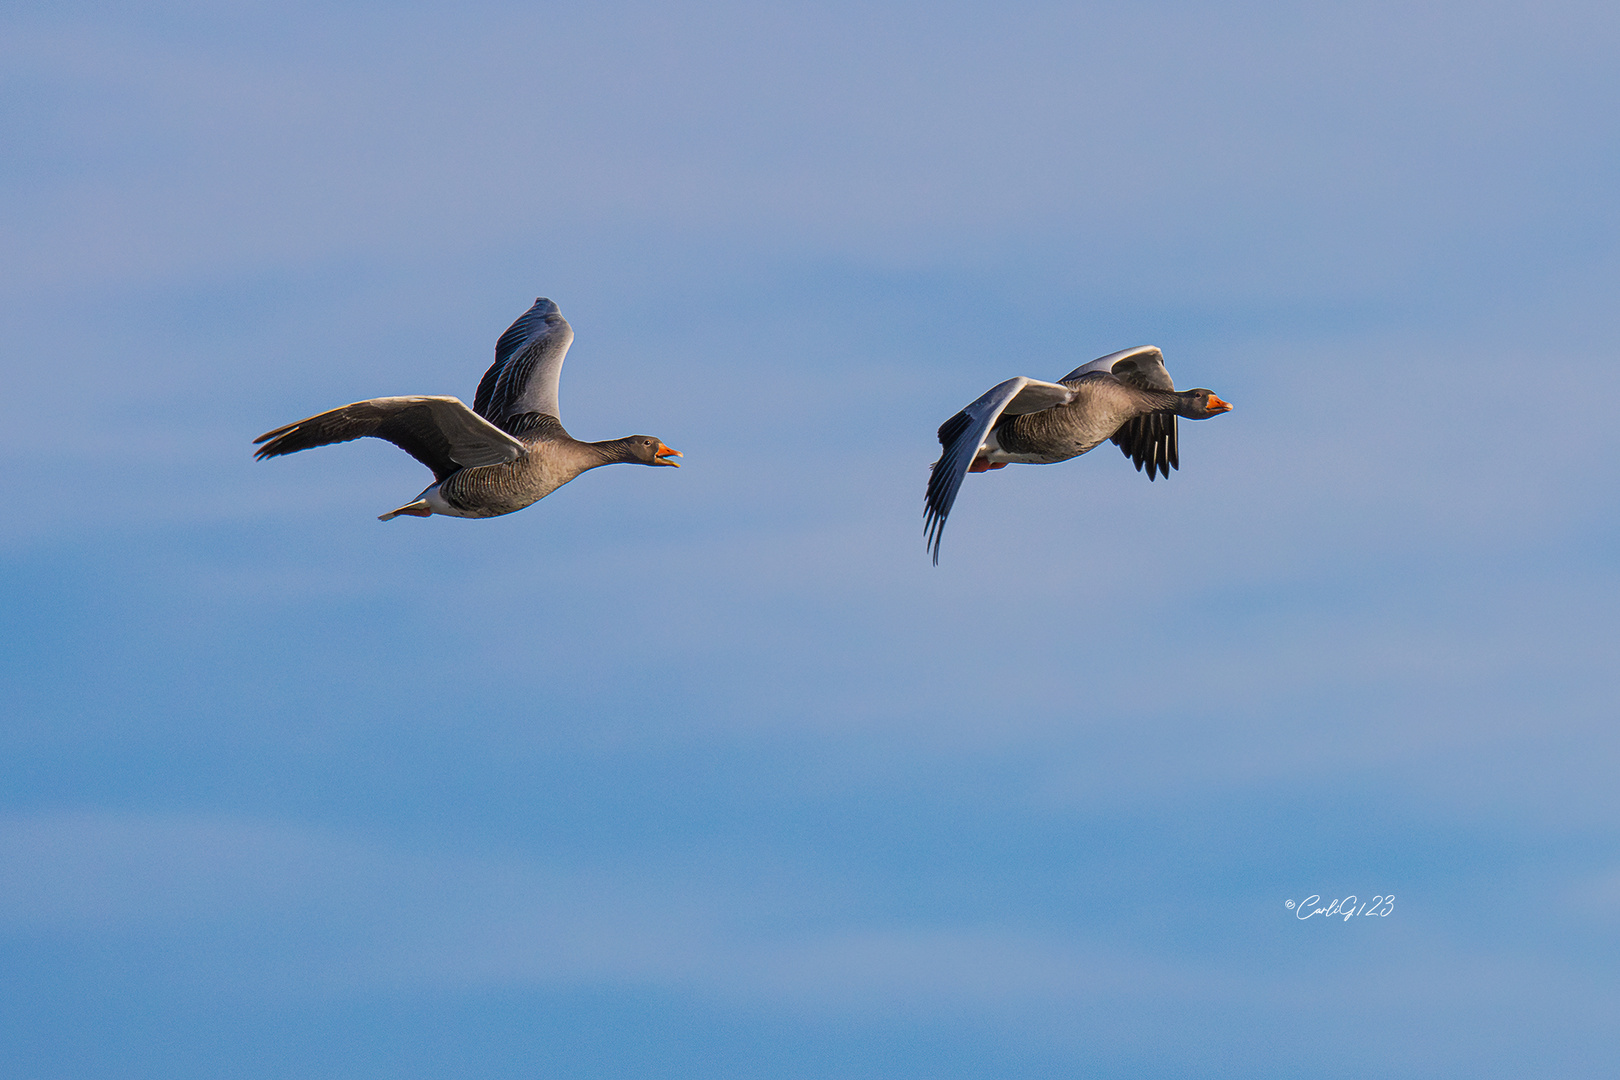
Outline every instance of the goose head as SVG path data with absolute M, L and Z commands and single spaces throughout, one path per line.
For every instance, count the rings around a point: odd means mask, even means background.
M 1206 419 L 1214 415 L 1232 410 L 1232 405 L 1216 396 L 1213 392 L 1205 388 L 1198 388 L 1182 393 L 1182 406 L 1176 410 L 1179 416 L 1191 419 Z
M 673 459 L 682 456 L 680 452 L 669 447 L 654 436 L 633 436 L 627 441 L 632 460 L 648 465 L 680 467 L 680 462 Z

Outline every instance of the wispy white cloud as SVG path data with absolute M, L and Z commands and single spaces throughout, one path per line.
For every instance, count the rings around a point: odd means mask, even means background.
M 1069 940 L 989 927 L 870 926 L 825 913 L 831 883 L 740 878 L 715 868 L 617 865 L 610 870 L 546 865 L 523 859 L 412 852 L 328 830 L 218 817 L 113 815 L 84 812 L 9 818 L 0 823 L 0 934 L 92 936 L 127 935 L 157 940 L 189 962 L 206 956 L 211 981 L 258 987 L 270 972 L 328 992 L 369 993 L 401 989 L 440 991 L 506 985 L 635 985 L 685 988 L 730 1001 L 762 996 L 783 1004 L 850 1009 L 1021 1008 L 1036 1000 L 1142 992 L 1180 978 L 1161 962 L 1115 954 Z
M 12 478 L 0 538 L 5 564 L 0 929 L 25 984 L 69 953 L 128 958 L 138 981 L 300 996 L 652 990 L 722 1010 L 981 1024 L 987 1040 L 1069 1039 L 1071 1067 L 1099 1051 L 1186 1071 L 1249 1071 L 1483 1074 L 1610 1047 L 1603 947 L 1610 909 L 1616 436 L 1607 409 L 1616 353 L 1616 15 L 1582 3 L 963 7 L 251 3 L 11 7 L 0 17 L 3 111 L 0 453 Z M 374 522 L 427 480 L 393 447 L 357 444 L 255 465 L 247 440 L 276 423 L 377 393 L 471 393 L 498 331 L 540 291 L 559 298 L 580 333 L 564 377 L 565 420 L 586 438 L 649 431 L 688 452 L 686 470 L 603 470 L 511 519 Z M 1182 472 L 1150 486 L 1109 446 L 1067 465 L 974 477 L 954 513 L 939 570 L 922 553 L 920 494 L 938 422 L 1001 377 L 1054 375 L 1114 347 L 1161 344 L 1180 382 L 1215 387 L 1238 411 L 1183 430 Z M 1402 918 L 1358 936 L 1274 938 L 1259 885 L 1345 858 L 1404 877 Z M 1151 914 L 1064 910 L 1070 877 L 1108 875 L 1125 848 Z M 1208 878 L 1236 915 L 1209 937 L 1185 928 Z M 1441 913 L 1459 876 L 1484 895 L 1475 919 Z M 1364 842 L 1337 820 L 1352 811 L 1378 823 Z M 1100 852 L 1063 846 L 1113 827 Z
M 308 35 L 282 35 L 252 10 L 201 18 L 11 19 L 9 56 L 36 89 L 19 128 L 36 169 L 11 180 L 22 213 L 7 217 L 8 246 L 26 257 L 23 285 L 87 275 L 106 281 L 217 273 L 222 265 L 283 265 L 387 249 L 397 254 L 489 244 L 515 234 L 575 248 L 568 235 L 627 226 L 662 237 L 748 237 L 750 243 L 901 265 L 959 259 L 1056 230 L 1088 251 L 1075 270 L 1093 291 L 1123 277 L 1143 288 L 1166 275 L 1252 295 L 1368 288 L 1444 263 L 1444 247 L 1604 224 L 1601 176 L 1615 166 L 1578 133 L 1612 122 L 1577 89 L 1605 83 L 1603 47 L 1616 28 L 1588 6 L 1329 6 L 1306 13 L 1264 6 L 1076 8 L 1029 5 L 997 14 L 861 8 L 648 7 L 631 3 L 565 12 L 486 4 L 448 15 L 429 6 L 306 12 Z M 1526 78 L 1526 54 L 1559 78 Z
M 1261 955 L 1223 949 L 1140 949 L 1057 925 L 910 921 L 859 916 L 827 881 L 772 869 L 616 861 L 610 870 L 542 863 L 531 858 L 413 851 L 355 834 L 241 818 L 65 813 L 0 820 L 0 938 L 101 940 L 103 949 L 140 945 L 141 981 L 154 990 L 177 978 L 233 1000 L 341 999 L 591 987 L 686 994 L 719 1007 L 849 1022 L 964 1023 L 1054 1047 L 1105 1040 L 1108 1055 L 1127 1054 L 1198 1032 L 1204 1044 L 1245 1059 L 1260 1052 L 1224 1027 L 1283 1012 L 1292 1017 L 1256 1061 L 1311 1054 L 1311 1040 L 1352 1038 L 1353 1055 L 1369 1067 L 1404 1068 L 1418 1055 L 1443 1067 L 1461 1067 L 1477 1058 L 1479 1017 L 1495 1017 L 1498 1053 L 1516 1056 L 1587 1024 L 1614 996 L 1578 967 L 1458 941 L 1446 923 L 1489 912 L 1488 897 L 1460 893 L 1449 903 L 1402 895 L 1400 916 L 1374 924 L 1299 923 L 1272 897 L 1272 919 L 1234 908 L 1230 933 L 1248 936 Z M 1168 938 L 1211 901 L 1194 896 L 1143 896 Z M 1375 971 L 1355 961 L 1353 954 L 1371 951 L 1384 958 Z M 1529 1009 L 1519 1000 L 1526 985 L 1536 986 L 1539 1003 Z M 1426 1017 L 1421 1034 L 1402 1021 L 1416 1009 Z M 1585 891 L 1606 907 L 1611 887 Z

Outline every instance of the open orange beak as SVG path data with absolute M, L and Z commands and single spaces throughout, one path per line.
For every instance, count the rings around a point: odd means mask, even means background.
M 1208 408 L 1213 412 L 1222 412 L 1231 411 L 1233 407 L 1230 403 L 1226 402 L 1215 395 L 1211 394 L 1208 400 Z
M 684 456 L 679 451 L 675 450 L 660 442 L 658 449 L 655 452 L 655 457 L 659 459 L 659 463 L 662 464 L 680 467 L 680 462 L 668 459 Z

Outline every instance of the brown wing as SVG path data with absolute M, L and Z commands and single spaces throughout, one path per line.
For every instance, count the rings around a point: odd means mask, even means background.
M 524 445 L 466 407 L 455 397 L 414 396 L 375 399 L 354 403 L 272 430 L 254 441 L 263 444 L 255 456 L 262 459 L 362 437 L 377 437 L 393 443 L 430 468 L 438 481 L 465 467 L 494 464 L 514 460 L 526 451 Z

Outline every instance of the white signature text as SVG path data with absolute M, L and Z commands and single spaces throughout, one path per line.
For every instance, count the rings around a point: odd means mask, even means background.
M 1357 916 L 1388 917 L 1394 909 L 1395 898 L 1393 894 L 1374 896 L 1371 901 L 1362 904 L 1354 894 L 1324 904 L 1321 897 L 1314 894 L 1298 904 L 1292 898 L 1286 901 L 1284 906 L 1295 912 L 1295 918 L 1304 921 L 1318 915 L 1326 917 L 1340 917 L 1345 921 Z

